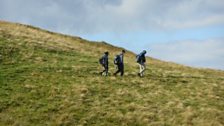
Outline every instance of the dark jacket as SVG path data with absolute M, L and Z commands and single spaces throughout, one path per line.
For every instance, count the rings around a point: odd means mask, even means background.
M 108 61 L 108 55 L 104 55 L 102 58 L 102 65 L 107 66 L 108 66 L 109 62 Z
M 122 54 L 119 55 L 120 59 L 120 63 L 123 64 L 124 62 L 124 55 Z

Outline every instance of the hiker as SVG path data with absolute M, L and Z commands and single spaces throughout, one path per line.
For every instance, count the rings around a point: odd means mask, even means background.
M 103 66 L 104 70 L 101 72 L 100 72 L 102 76 L 104 76 L 102 75 L 108 76 L 108 69 L 109 69 L 108 65 L 109 67 L 108 63 L 109 65 L 108 59 L 109 53 L 110 52 L 106 51 L 103 56 L 99 59 L 99 63 Z
M 124 72 L 124 58 L 125 50 L 122 50 L 121 54 L 116 56 L 114 60 L 114 64 L 117 65 L 117 69 L 119 69 L 114 73 L 115 77 L 120 71 L 120 76 L 123 76 Z
M 144 72 L 146 68 L 145 64 L 146 60 L 145 55 L 147 53 L 146 50 L 143 50 L 141 53 L 136 56 L 136 60 L 139 65 L 140 70 L 138 74 L 138 76 L 143 77 Z

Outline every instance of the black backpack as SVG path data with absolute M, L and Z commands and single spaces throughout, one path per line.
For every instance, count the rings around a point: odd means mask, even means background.
M 136 56 L 136 62 L 139 63 L 141 62 L 141 55 L 139 54 L 137 55 Z
M 137 63 L 141 63 L 144 62 L 142 63 L 146 62 L 145 55 L 141 53 L 137 55 L 136 57 L 136 61 Z
M 121 59 L 119 55 L 116 55 L 114 59 L 114 64 L 116 65 L 121 63 Z
M 99 59 L 99 62 L 102 66 L 104 63 L 104 57 L 102 57 Z

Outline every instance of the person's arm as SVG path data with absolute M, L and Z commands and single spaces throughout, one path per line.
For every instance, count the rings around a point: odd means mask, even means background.
M 104 54 L 103 59 L 103 64 L 106 64 L 106 58 Z
M 106 63 L 107 67 L 109 63 L 108 58 L 109 57 L 106 57 Z
M 145 64 L 146 60 L 145 55 L 143 55 L 143 61 Z

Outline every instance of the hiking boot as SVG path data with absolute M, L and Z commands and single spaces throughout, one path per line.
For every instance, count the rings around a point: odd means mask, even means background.
M 103 73 L 105 72 L 103 72 L 98 73 L 102 76 L 103 76 Z
M 136 74 L 140 77 L 141 77 L 141 74 L 140 73 Z

